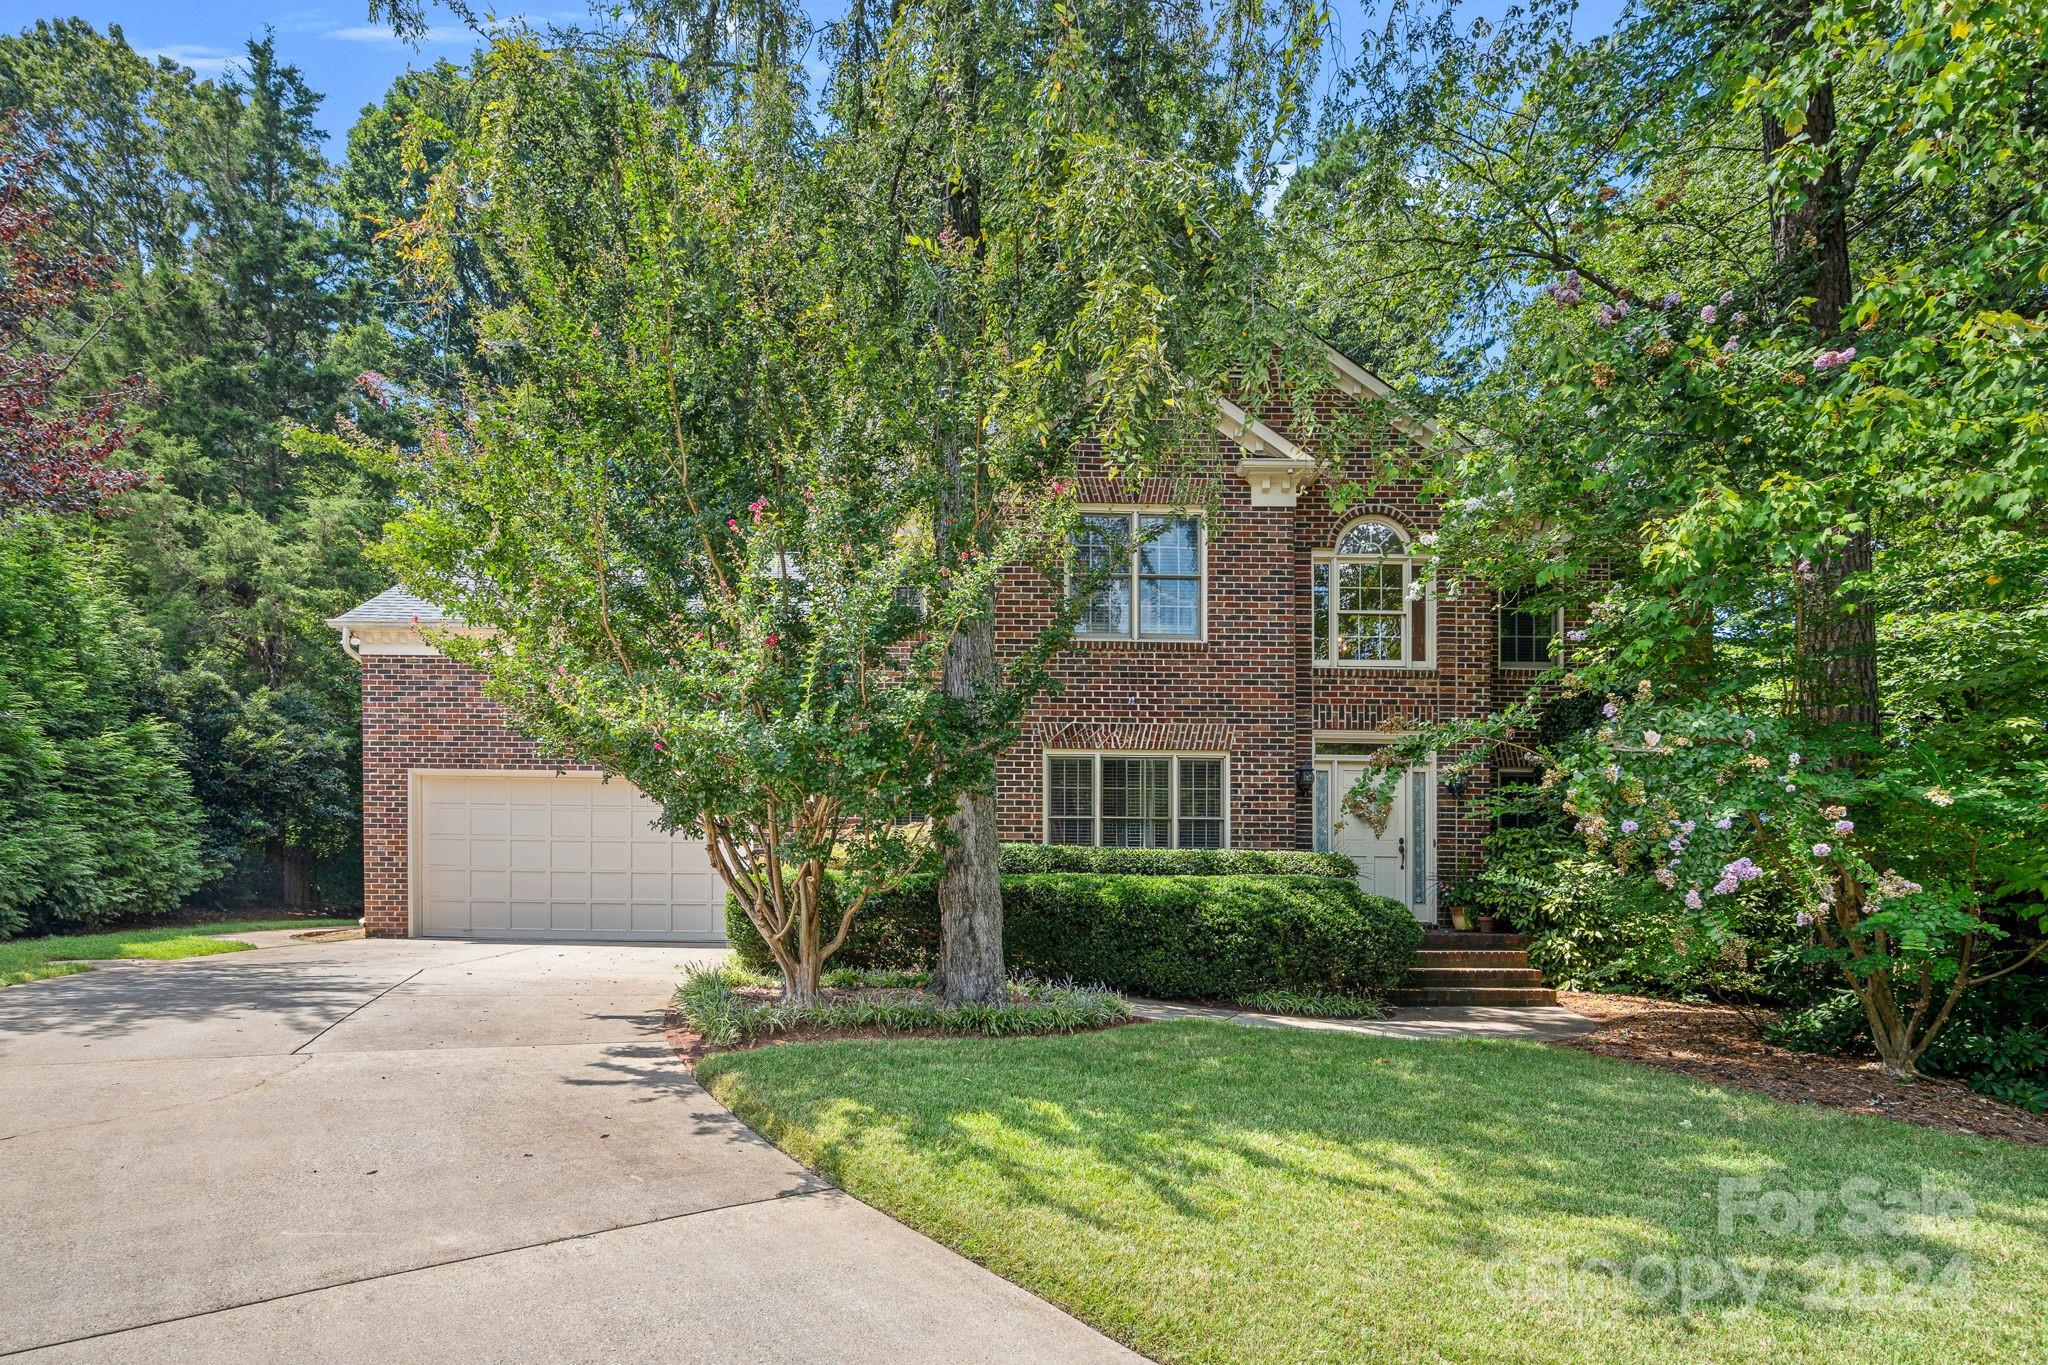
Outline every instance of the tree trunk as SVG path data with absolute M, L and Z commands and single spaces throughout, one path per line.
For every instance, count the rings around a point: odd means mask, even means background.
M 1793 682 L 1795 710 L 1804 719 L 1820 727 L 1851 726 L 1875 735 L 1879 717 L 1875 611 L 1867 593 L 1850 585 L 1850 579 L 1870 571 L 1873 551 L 1867 508 L 1843 506 L 1846 542 L 1802 561 L 1796 571 Z M 1801 184 L 1798 202 L 1782 201 L 1772 207 L 1773 246 L 1786 299 L 1811 298 L 1808 317 L 1818 344 L 1832 345 L 1845 324 L 1852 293 L 1847 210 L 1848 188 L 1836 139 L 1837 118 L 1834 89 L 1824 84 L 1809 93 L 1803 135 L 1826 155 L 1820 175 Z M 1782 16 L 1775 35 L 1789 59 L 1792 44 L 1802 42 L 1809 6 L 1795 2 Z M 1780 118 L 1766 111 L 1762 119 L 1762 143 L 1767 160 L 1791 143 Z
M 999 849 L 996 806 L 992 782 L 961 794 L 947 823 L 951 835 L 938 888 L 941 913 L 941 941 L 937 985 L 944 999 L 953 1002 L 1003 1003 L 1006 974 L 1002 943 L 1003 915 L 999 877 Z M 967 623 L 951 642 L 944 674 L 947 694 L 972 703 L 981 681 L 994 666 L 993 620 L 983 615 Z
M 998 1004 L 1006 1000 L 996 803 L 992 781 L 961 794 L 947 823 L 950 837 L 939 883 L 941 940 L 935 987 L 948 1002 Z M 942 559 L 963 529 L 978 553 L 989 549 L 983 510 L 989 472 L 981 462 L 980 432 L 960 429 L 957 424 L 941 438 L 949 484 L 938 532 Z M 992 601 L 954 634 L 943 671 L 946 693 L 972 707 L 995 669 Z M 970 154 L 960 176 L 947 188 L 945 211 L 949 229 L 973 246 L 977 261 L 982 250 L 981 181 Z M 977 126 L 980 87 L 977 40 L 971 28 L 961 28 L 958 61 L 959 119 L 970 129 Z M 971 312 L 941 307 L 940 328 L 965 332 L 954 343 L 963 348 L 972 344 Z M 959 6 L 955 18 L 965 19 L 965 6 Z M 956 380 L 964 375 L 965 365 L 958 365 Z

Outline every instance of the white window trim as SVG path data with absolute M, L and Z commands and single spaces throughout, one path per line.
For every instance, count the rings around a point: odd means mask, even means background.
M 1559 661 L 1556 657 L 1539 662 L 1510 662 L 1501 657 L 1506 636 L 1502 626 L 1502 619 L 1511 609 L 1503 598 L 1496 602 L 1495 619 L 1494 659 L 1496 667 L 1507 670 L 1534 672 L 1546 670 L 1552 667 Z M 1562 640 L 1563 635 L 1563 608 L 1556 608 L 1552 614 L 1552 638 Z
M 1438 613 L 1434 582 L 1425 578 L 1424 613 L 1422 639 L 1428 658 L 1419 662 L 1413 659 L 1412 608 L 1403 592 L 1403 638 L 1405 658 L 1398 660 L 1345 660 L 1337 658 L 1337 566 L 1339 562 L 1402 564 L 1404 585 L 1411 569 L 1423 560 L 1413 554 L 1378 556 L 1339 555 L 1334 546 L 1354 527 L 1368 522 L 1392 527 L 1412 549 L 1416 534 L 1387 516 L 1367 513 L 1347 521 L 1340 527 L 1329 548 L 1316 550 L 1312 555 L 1309 608 L 1312 666 L 1319 669 L 1436 672 L 1439 648 Z M 1327 632 L 1324 642 L 1328 658 L 1314 658 L 1314 571 L 1317 566 L 1327 566 L 1329 601 Z
M 1208 592 L 1210 585 L 1210 539 L 1203 509 L 1162 505 L 1084 504 L 1075 509 L 1081 516 L 1124 515 L 1131 523 L 1133 542 L 1126 579 L 1130 593 L 1130 632 L 1121 635 L 1087 634 L 1077 629 L 1071 638 L 1076 645 L 1182 645 L 1207 643 L 1209 636 Z M 1136 518 L 1149 515 L 1190 519 L 1196 523 L 1198 542 L 1198 564 L 1197 631 L 1194 635 L 1149 636 L 1138 633 L 1140 624 Z M 1071 589 L 1071 546 L 1069 550 L 1069 593 Z
M 1093 788 L 1092 815 L 1094 842 L 1090 847 L 1109 847 L 1102 843 L 1101 759 L 1106 758 L 1168 758 L 1174 760 L 1168 775 L 1170 848 L 1179 849 L 1179 759 L 1219 760 L 1222 804 L 1220 849 L 1232 848 L 1231 760 L 1226 752 L 1199 750 L 1147 750 L 1047 749 L 1041 755 L 1041 844 L 1051 845 L 1050 772 L 1054 759 L 1092 758 Z

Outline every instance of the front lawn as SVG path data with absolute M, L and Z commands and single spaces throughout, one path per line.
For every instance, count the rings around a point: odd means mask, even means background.
M 2048 1278 L 2048 1152 L 1776 1101 L 1569 1050 L 1518 1042 L 1422 1042 L 1179 1021 L 1068 1037 L 833 1042 L 770 1047 L 709 1057 L 698 1069 L 713 1093 L 764 1134 L 847 1189 L 1159 1360 L 1753 1361 L 2039 1360 L 2048 1346 L 2037 1295 Z M 1879 1228 L 1870 1202 L 1912 1198 L 1928 1211 Z
M 62 935 L 0 941 L 0 987 L 90 970 L 90 961 L 121 959 L 172 959 L 245 950 L 254 946 L 216 937 L 228 933 L 297 928 L 310 929 L 340 927 L 358 922 L 353 918 L 301 918 L 224 921 L 205 924 L 120 930 L 86 935 Z

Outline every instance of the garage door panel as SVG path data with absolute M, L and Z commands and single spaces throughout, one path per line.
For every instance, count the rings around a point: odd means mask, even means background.
M 416 926 L 423 933 L 599 938 L 609 935 L 715 941 L 723 939 L 723 886 L 711 872 L 702 841 L 674 837 L 655 827 L 661 810 L 629 784 L 584 776 L 535 773 L 531 776 L 436 774 L 418 778 L 418 845 L 415 850 Z
M 466 893 L 462 898 L 447 899 L 430 896 L 424 904 L 422 914 L 422 927 L 429 932 L 462 933 L 470 932 L 470 923 Z

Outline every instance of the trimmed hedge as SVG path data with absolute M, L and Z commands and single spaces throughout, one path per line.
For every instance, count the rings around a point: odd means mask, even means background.
M 1274 875 L 1354 878 L 1358 869 L 1345 854 L 1290 850 L 1137 848 L 1062 846 L 1021 843 L 1001 844 L 999 868 L 1002 874 L 1084 873 L 1162 876 L 1251 876 Z
M 1139 995 L 1181 999 L 1237 1000 L 1269 989 L 1325 994 L 1380 994 L 1397 984 L 1421 941 L 1422 928 L 1400 903 L 1362 892 L 1353 881 L 1320 876 L 1142 876 L 1063 873 L 1004 876 L 1005 958 L 1011 972 L 1084 982 Z M 868 903 L 830 967 L 928 969 L 936 959 L 940 927 L 935 878 L 923 877 Z M 728 934 L 741 961 L 758 969 L 769 964 L 767 951 L 737 902 L 728 898 Z

